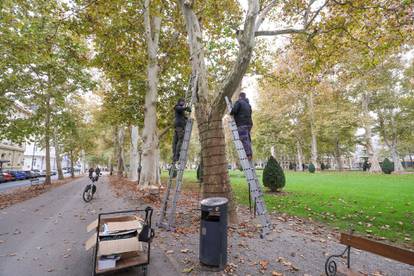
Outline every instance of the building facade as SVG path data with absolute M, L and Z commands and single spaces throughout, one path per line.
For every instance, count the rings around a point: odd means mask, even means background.
M 46 151 L 37 144 L 34 142 L 27 142 L 26 145 L 24 153 L 24 162 L 23 169 L 26 170 L 40 170 L 38 171 L 46 170 Z M 54 147 L 50 147 L 50 165 L 52 170 L 56 170 L 56 163 L 55 152 Z
M 5 139 L 0 141 L 0 168 L 5 169 L 12 169 L 19 170 L 23 168 L 24 162 L 25 143 L 15 143 L 9 140 Z M 11 112 L 10 117 L 14 119 L 19 118 L 26 118 L 29 113 L 21 104 L 15 103 L 12 108 L 14 112 Z
M 14 143 L 8 140 L 1 140 L 0 143 L 0 158 L 2 169 L 14 169 L 19 170 L 23 168 L 24 161 L 25 143 L 21 144 Z

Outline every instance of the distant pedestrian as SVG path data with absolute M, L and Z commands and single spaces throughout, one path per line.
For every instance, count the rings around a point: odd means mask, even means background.
M 89 178 L 92 179 L 93 178 L 93 174 L 95 171 L 95 170 L 92 166 L 89 170 Z
M 99 167 L 97 166 L 96 170 L 95 168 L 96 178 L 96 182 L 98 180 L 101 174 L 101 171 Z

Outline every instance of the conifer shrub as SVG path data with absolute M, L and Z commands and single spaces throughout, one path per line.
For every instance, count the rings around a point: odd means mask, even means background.
M 309 172 L 311 173 L 315 173 L 315 167 L 313 163 L 310 163 L 308 167 Z
M 394 166 L 393 162 L 392 162 L 387 158 L 385 158 L 381 165 L 381 168 L 384 174 L 391 174 L 394 170 Z
M 276 192 L 281 190 L 285 185 L 285 181 L 286 181 L 284 173 L 282 168 L 275 158 L 272 155 L 268 160 L 268 161 L 263 171 L 263 176 L 262 178 L 264 186 L 268 188 L 273 192 Z

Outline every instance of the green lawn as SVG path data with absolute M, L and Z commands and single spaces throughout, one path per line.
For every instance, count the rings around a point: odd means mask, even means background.
M 414 244 L 414 175 L 373 175 L 360 172 L 345 172 L 341 173 L 327 172 L 313 174 L 300 172 L 286 172 L 287 183 L 282 196 L 266 193 L 265 200 L 269 211 L 283 212 L 325 223 L 346 230 L 352 227 L 359 233 L 369 234 L 379 237 L 385 237 L 393 241 Z M 234 192 L 239 203 L 248 205 L 248 190 L 244 175 L 238 171 L 231 171 L 230 176 Z M 195 177 L 195 172 L 190 171 L 185 174 L 186 185 L 194 185 Z M 257 171 L 261 182 L 262 171 Z

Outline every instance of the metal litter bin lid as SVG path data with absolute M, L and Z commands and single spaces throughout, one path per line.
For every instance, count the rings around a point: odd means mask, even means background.
M 201 205 L 204 206 L 212 207 L 224 205 L 228 203 L 228 199 L 223 197 L 212 197 L 204 199 L 201 201 Z

